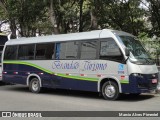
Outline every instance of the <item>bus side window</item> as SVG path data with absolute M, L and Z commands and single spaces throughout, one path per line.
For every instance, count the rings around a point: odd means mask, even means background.
M 74 41 L 72 42 L 67 42 L 66 45 L 65 58 L 66 59 L 77 59 L 78 55 L 78 48 L 79 42 Z
M 56 59 L 61 59 L 63 60 L 68 59 L 66 60 L 73 59 L 77 59 L 78 55 L 78 47 L 79 43 L 74 41 L 68 41 L 70 42 L 66 42 L 58 43 L 56 45 Z
M 4 59 L 5 60 L 15 60 L 17 55 L 17 48 L 19 47 L 15 46 L 7 46 L 5 50 Z
M 120 50 L 118 45 L 117 44 L 114 40 L 114 39 L 109 38 L 111 39 L 106 39 L 100 42 L 100 59 L 106 59 L 116 61 L 122 61 L 123 60 L 123 56 Z
M 34 58 L 34 53 L 35 45 L 33 44 L 29 44 L 31 45 L 21 45 L 19 46 L 18 55 L 18 59 L 21 60 L 33 60 Z
M 41 44 L 37 44 L 36 47 L 36 59 L 39 60 L 47 60 L 54 59 L 54 43 L 39 43 Z
M 96 59 L 97 51 L 97 42 L 95 41 L 83 41 L 81 44 L 81 51 L 80 49 L 81 54 L 80 59 Z

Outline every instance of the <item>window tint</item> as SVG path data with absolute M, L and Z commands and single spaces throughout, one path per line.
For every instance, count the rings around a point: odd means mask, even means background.
M 18 59 L 23 60 L 30 60 L 34 59 L 34 51 L 35 45 L 33 44 L 31 45 L 21 45 L 19 46 L 18 55 Z
M 7 46 L 5 50 L 4 59 L 5 60 L 15 60 L 16 59 L 17 47 L 18 46 Z
M 36 47 L 36 59 L 43 59 L 41 60 L 50 59 L 54 59 L 54 43 L 46 43 L 48 44 L 45 43 L 43 44 L 37 44 Z
M 100 42 L 100 58 L 105 59 L 119 60 L 117 61 L 122 60 L 123 57 L 119 48 L 116 42 L 112 39 L 106 39 Z
M 95 59 L 96 57 L 97 46 L 97 42 L 96 41 L 92 41 L 90 42 L 83 42 L 81 45 L 81 57 L 79 58 L 84 59 Z
M 8 37 L 6 36 L 0 36 L 0 45 L 4 45 L 5 43 L 6 41 L 7 43 Z
M 78 42 L 65 42 L 63 43 L 57 43 L 56 46 L 56 59 L 77 59 L 78 51 Z
M 3 47 L 5 46 L 0 46 L 0 51 L 3 51 Z

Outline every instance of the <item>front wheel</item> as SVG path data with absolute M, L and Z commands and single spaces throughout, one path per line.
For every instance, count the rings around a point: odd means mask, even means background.
M 36 78 L 34 78 L 30 81 L 29 86 L 29 90 L 34 93 L 39 93 L 41 90 L 40 83 L 38 79 Z
M 120 95 L 118 86 L 115 82 L 111 81 L 108 81 L 104 83 L 102 87 L 102 91 L 101 89 L 102 93 L 102 94 L 104 98 L 104 99 L 109 100 L 114 100 L 118 99 L 119 95 Z

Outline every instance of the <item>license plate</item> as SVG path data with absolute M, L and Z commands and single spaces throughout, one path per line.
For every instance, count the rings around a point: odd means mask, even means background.
M 159 81 L 156 79 L 152 79 L 152 83 L 157 83 Z

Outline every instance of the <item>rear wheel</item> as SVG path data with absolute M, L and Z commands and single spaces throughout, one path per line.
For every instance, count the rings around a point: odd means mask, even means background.
M 38 79 L 37 78 L 33 78 L 30 82 L 29 84 L 29 88 L 31 92 L 35 93 L 39 93 L 41 90 L 40 83 Z
M 109 100 L 114 100 L 118 99 L 119 95 L 120 95 L 118 86 L 115 82 L 111 81 L 108 81 L 104 83 L 102 87 L 102 91 L 101 89 L 102 93 L 102 94 L 104 98 L 104 99 Z

